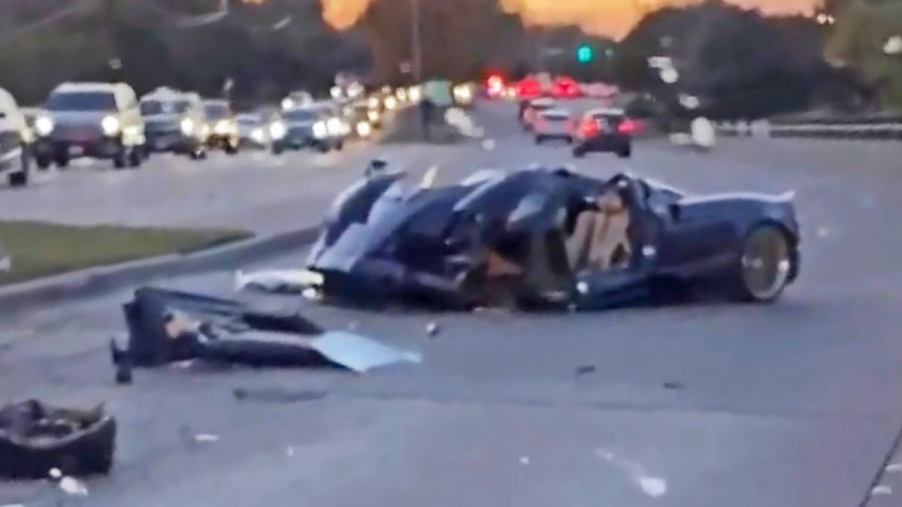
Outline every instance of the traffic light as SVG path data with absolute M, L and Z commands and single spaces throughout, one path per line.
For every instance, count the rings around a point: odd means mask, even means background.
M 584 44 L 579 47 L 576 54 L 577 60 L 580 64 L 587 64 L 592 62 L 594 58 L 594 51 L 592 47 Z

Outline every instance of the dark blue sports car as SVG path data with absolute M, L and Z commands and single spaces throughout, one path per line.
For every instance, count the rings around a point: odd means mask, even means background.
M 691 197 L 661 184 L 623 174 L 602 181 L 565 170 L 480 171 L 456 185 L 431 189 L 429 174 L 421 185 L 407 185 L 404 173 L 391 172 L 377 160 L 368 168 L 366 177 L 340 194 L 329 211 L 321 234 L 307 261 L 316 288 L 324 299 L 369 303 L 396 300 L 465 308 L 508 303 L 522 307 L 605 308 L 649 300 L 715 293 L 744 301 L 769 302 L 778 298 L 799 272 L 799 230 L 791 194 L 776 196 L 744 193 Z

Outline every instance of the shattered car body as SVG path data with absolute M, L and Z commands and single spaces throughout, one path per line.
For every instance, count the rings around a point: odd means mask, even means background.
M 0 410 L 0 477 L 15 479 L 36 478 L 45 478 L 50 470 L 55 468 L 68 475 L 85 475 L 109 472 L 112 465 L 115 446 L 116 420 L 105 412 L 102 406 L 89 410 L 72 409 L 51 406 L 33 399 L 3 406 Z
M 350 332 L 325 330 L 297 313 L 281 313 L 261 311 L 236 301 L 189 293 L 147 287 L 136 290 L 133 300 L 123 305 L 128 331 L 128 342 L 125 346 L 114 339 L 111 345 L 111 360 L 126 376 L 132 366 L 153 367 L 179 361 L 198 359 L 220 363 L 238 364 L 257 367 L 340 367 L 360 372 L 381 366 L 401 362 L 420 362 L 417 354 L 401 351 Z
M 435 303 L 458 308 L 511 303 L 525 307 L 596 309 L 631 303 L 641 299 L 687 294 L 686 288 L 707 288 L 744 300 L 771 302 L 796 278 L 799 268 L 799 231 L 791 195 L 736 194 L 692 198 L 664 185 L 622 174 L 607 180 L 590 178 L 566 170 L 482 171 L 458 184 L 439 188 L 407 186 L 403 173 L 368 170 L 368 176 L 340 194 L 327 215 L 322 233 L 309 255 L 307 267 L 318 279 L 317 288 L 324 299 L 378 301 L 395 296 L 407 301 Z

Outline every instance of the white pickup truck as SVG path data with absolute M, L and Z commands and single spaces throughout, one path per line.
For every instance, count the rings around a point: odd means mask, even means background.
M 10 186 L 22 186 L 28 183 L 31 159 L 30 154 L 30 145 L 33 137 L 30 129 L 27 125 L 25 119 L 12 95 L 0 87 L 0 173 L 7 173 Z

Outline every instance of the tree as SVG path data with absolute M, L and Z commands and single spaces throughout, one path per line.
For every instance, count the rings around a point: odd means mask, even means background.
M 827 60 L 835 67 L 855 70 L 869 83 L 878 89 L 881 105 L 888 108 L 902 109 L 902 56 L 885 54 L 884 47 L 892 36 L 902 35 L 902 2 L 894 1 L 876 1 L 852 0 L 837 18 L 825 50 Z

